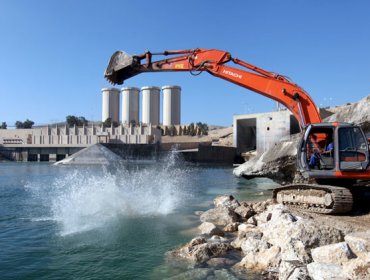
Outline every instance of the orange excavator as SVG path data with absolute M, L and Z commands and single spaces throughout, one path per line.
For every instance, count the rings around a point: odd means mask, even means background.
M 370 181 L 369 142 L 361 128 L 347 123 L 323 123 L 316 105 L 310 96 L 300 87 L 282 75 L 267 71 L 234 57 L 228 52 L 211 49 L 191 49 L 189 50 L 165 51 L 161 53 L 152 53 L 148 51 L 142 54 L 133 56 L 121 51 L 117 51 L 112 55 L 105 73 L 105 78 L 113 84 L 123 84 L 124 80 L 144 72 L 174 72 L 187 71 L 194 75 L 204 72 L 251 90 L 277 101 L 287 107 L 300 123 L 302 136 L 298 146 L 297 155 L 297 168 L 308 182 L 279 187 L 273 191 L 273 197 L 280 203 L 304 209 L 308 211 L 328 214 L 349 212 L 353 204 L 353 198 L 351 190 L 363 182 Z M 153 61 L 153 56 L 163 56 L 160 60 Z M 234 63 L 237 67 L 228 65 L 230 62 Z

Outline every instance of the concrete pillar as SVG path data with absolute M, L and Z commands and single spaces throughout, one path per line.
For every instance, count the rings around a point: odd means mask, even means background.
M 118 123 L 119 121 L 119 117 L 120 95 L 120 90 L 115 88 L 104 88 L 100 91 L 102 92 L 102 122 L 109 118 L 113 121 Z
M 181 87 L 177 86 L 164 86 L 162 87 L 163 95 L 163 126 L 177 125 L 181 124 Z
M 152 86 L 154 87 L 143 87 L 141 88 L 142 94 L 142 122 L 146 124 L 159 125 L 160 121 L 160 89 L 161 88 L 157 87 Z
M 123 124 L 128 124 L 134 120 L 137 125 L 139 122 L 139 95 L 140 89 L 135 87 L 125 87 L 127 88 L 122 88 L 122 118 L 121 120 Z

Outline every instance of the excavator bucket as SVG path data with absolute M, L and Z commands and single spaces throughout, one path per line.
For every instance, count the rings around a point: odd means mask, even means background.
M 140 66 L 136 58 L 122 51 L 116 51 L 112 56 L 110 60 L 107 68 L 105 72 L 104 76 L 107 80 L 113 84 L 117 84 L 121 85 L 127 79 L 136 75 L 140 73 L 137 68 L 137 66 Z

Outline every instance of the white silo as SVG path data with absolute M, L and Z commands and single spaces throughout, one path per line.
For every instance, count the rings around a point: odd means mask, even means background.
M 141 88 L 142 94 L 142 122 L 147 124 L 158 125 L 160 122 L 160 89 L 161 88 L 152 86 L 150 87 L 143 87 Z
M 119 118 L 120 96 L 120 90 L 116 88 L 104 88 L 101 90 L 102 94 L 102 122 L 103 122 L 110 117 L 112 121 L 119 123 Z
M 164 86 L 162 87 L 163 95 L 163 125 L 168 126 L 173 125 L 177 125 L 181 124 L 181 87 L 177 86 Z
M 126 88 L 122 88 L 122 118 L 121 120 L 123 124 L 128 124 L 134 121 L 137 125 L 139 122 L 139 95 L 140 89 L 135 87 L 124 87 Z

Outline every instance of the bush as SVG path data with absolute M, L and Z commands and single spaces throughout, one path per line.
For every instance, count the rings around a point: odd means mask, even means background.
M 2 122 L 1 127 L 0 125 L 0 129 L 7 129 L 7 125 L 6 122 Z
M 72 115 L 68 115 L 66 118 L 66 120 L 67 124 L 71 127 L 76 125 L 77 126 L 87 126 L 88 124 L 88 122 L 85 117 L 82 116 L 78 117 Z
M 34 124 L 34 122 L 28 119 L 27 120 L 23 122 L 19 121 L 16 121 L 15 125 L 16 127 L 16 129 L 31 129 Z

